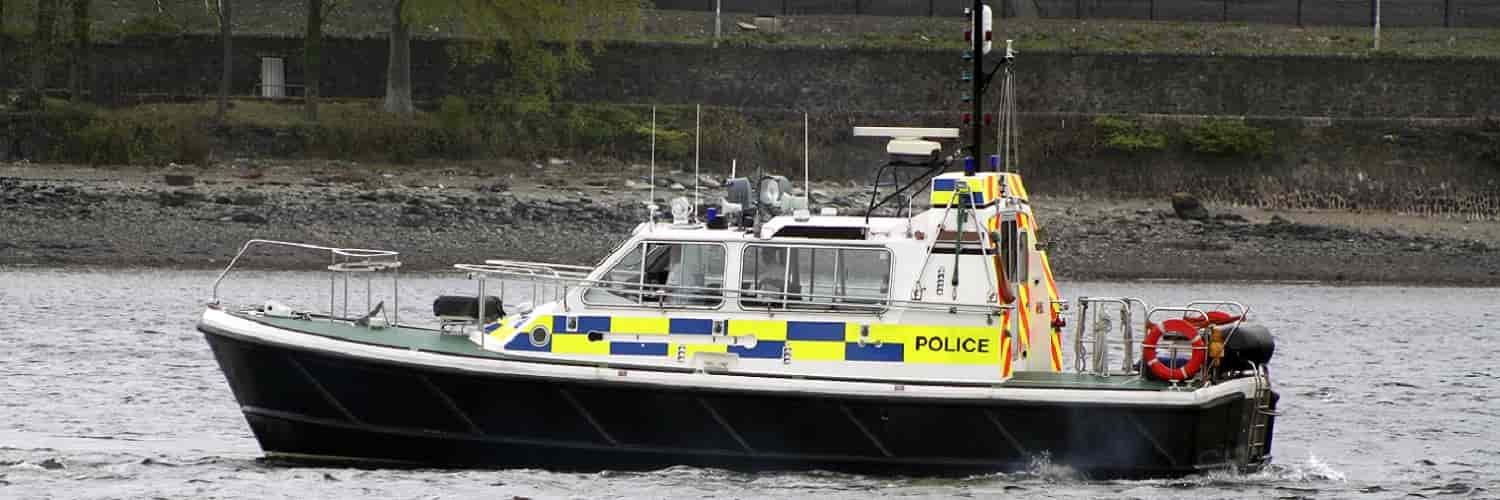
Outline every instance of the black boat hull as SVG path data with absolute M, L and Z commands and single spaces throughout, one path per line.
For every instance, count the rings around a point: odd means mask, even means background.
M 681 465 L 748 470 L 813 469 L 895 474 L 946 475 L 1021 470 L 1043 463 L 1067 466 L 1095 477 L 1173 476 L 1213 469 L 1257 467 L 1269 456 L 1270 424 L 1263 428 L 1266 453 L 1248 457 L 1253 403 L 1238 392 L 1189 407 L 969 400 L 890 399 L 807 393 L 773 394 L 728 390 L 695 390 L 478 373 L 317 351 L 262 340 L 200 325 L 259 443 L 268 456 L 309 460 L 453 467 L 541 468 L 561 470 L 650 469 Z

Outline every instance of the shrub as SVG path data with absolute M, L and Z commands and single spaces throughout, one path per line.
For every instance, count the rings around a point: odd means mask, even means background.
M 185 30 L 183 26 L 171 17 L 164 14 L 138 16 L 130 19 L 117 27 L 113 33 L 105 33 L 106 38 L 163 37 L 181 35 Z
M 114 119 L 95 119 L 74 134 L 68 142 L 78 145 L 71 153 L 65 155 L 69 160 L 86 162 L 93 165 L 110 164 L 129 164 L 145 158 L 145 146 L 138 140 L 136 128 L 122 120 Z
M 206 124 L 200 123 L 195 120 L 184 120 L 171 126 L 170 137 L 165 133 L 161 133 L 157 136 L 169 140 L 171 145 L 169 152 L 171 156 L 171 161 L 178 163 L 208 166 L 212 152 L 212 141 L 207 131 Z
M 689 158 L 692 153 L 693 138 L 692 133 L 661 127 L 659 123 L 656 132 L 656 154 L 658 160 L 679 160 Z M 649 155 L 651 136 L 652 131 L 649 124 L 636 126 L 635 134 L 640 145 L 640 152 L 644 155 Z
M 1108 148 L 1129 153 L 1136 153 L 1165 150 L 1167 144 L 1167 138 L 1165 134 L 1145 127 L 1133 120 L 1109 116 L 1100 116 L 1094 119 L 1093 124 L 1101 129 L 1104 135 L 1104 146 Z
M 1489 145 L 1482 150 L 1480 156 L 1481 160 L 1486 160 L 1493 166 L 1500 167 L 1500 139 L 1496 139 L 1491 141 Z
M 1228 119 L 1209 120 L 1187 131 L 1187 141 L 1194 151 L 1198 153 L 1225 157 L 1236 156 L 1261 157 L 1271 153 L 1273 146 L 1274 133 L 1270 130 L 1262 129 L 1250 126 L 1242 120 Z
M 576 150 L 585 153 L 611 155 L 622 149 L 631 149 L 629 143 L 638 139 L 633 133 L 633 129 L 640 119 L 640 115 L 617 106 L 569 106 L 564 113 L 562 138 L 566 139 L 566 149 Z
M 469 106 L 466 100 L 458 96 L 446 96 L 441 101 L 437 115 L 438 122 L 443 129 L 452 132 L 473 127 Z

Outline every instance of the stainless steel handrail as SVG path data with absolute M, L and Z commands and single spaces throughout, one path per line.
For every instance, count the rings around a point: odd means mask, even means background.
M 220 306 L 219 290 L 220 286 L 239 261 L 254 246 L 276 246 L 329 252 L 331 262 L 327 269 L 331 272 L 360 272 L 386 270 L 394 271 L 400 267 L 400 262 L 394 259 L 400 256 L 399 252 L 386 250 L 353 248 L 343 248 L 284 241 L 259 239 L 253 239 L 247 241 L 215 279 L 211 288 L 210 306 Z M 399 323 L 399 298 L 397 292 L 393 296 L 393 324 Z M 334 288 L 330 275 L 330 304 L 329 317 L 334 318 L 333 300 Z M 347 267 L 340 267 L 340 257 L 348 259 L 363 259 L 365 262 L 355 263 L 346 260 Z M 345 289 L 345 309 L 347 314 L 347 300 L 348 286 L 346 278 Z M 388 258 L 391 260 L 369 262 L 369 259 Z M 395 282 L 393 286 L 399 288 L 399 277 L 394 277 Z
M 1091 305 L 1108 303 L 1120 305 L 1120 323 L 1121 337 L 1119 343 L 1122 347 L 1121 366 L 1120 374 L 1127 375 L 1136 373 L 1133 356 L 1135 340 L 1132 319 L 1135 314 L 1134 306 L 1138 305 L 1145 310 L 1149 310 L 1151 306 L 1142 299 L 1133 297 L 1079 297 L 1075 331 L 1074 351 L 1075 357 L 1075 370 L 1081 373 L 1091 372 L 1101 376 L 1110 376 L 1109 365 L 1109 351 L 1110 343 L 1107 332 L 1095 332 L 1092 338 L 1093 356 L 1089 356 L 1086 337 L 1090 328 L 1089 313 Z
M 806 299 L 829 299 L 828 305 L 843 309 L 863 310 L 878 314 L 888 309 L 925 310 L 953 313 L 961 312 L 982 313 L 996 315 L 1007 309 L 1014 309 L 1012 305 L 951 302 L 931 303 L 867 296 L 786 292 L 763 290 L 743 290 L 736 288 L 725 288 L 648 284 L 539 274 L 530 269 L 499 265 L 481 264 L 454 264 L 455 269 L 525 280 L 554 281 L 563 286 L 620 287 L 625 289 L 612 291 L 629 295 L 705 300 L 751 299 L 775 305 L 815 306 L 819 303 L 809 303 Z M 759 311 L 763 309 L 757 307 L 746 311 Z

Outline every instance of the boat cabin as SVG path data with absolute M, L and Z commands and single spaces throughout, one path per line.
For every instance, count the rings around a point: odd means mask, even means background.
M 483 349 L 520 357 L 587 363 L 788 376 L 986 384 L 1003 382 L 1015 371 L 1062 371 L 1061 307 L 1045 252 L 1037 249 L 1036 226 L 1020 176 L 1010 172 L 955 172 L 934 176 L 924 190 L 930 208 L 903 216 L 839 216 L 826 209 L 817 216 L 802 208 L 768 214 L 760 207 L 745 209 L 726 197 L 719 220 L 695 221 L 679 203 L 674 221 L 649 221 L 639 225 L 625 242 L 591 270 L 500 260 L 464 267 L 482 278 L 545 280 L 555 285 L 531 300 L 543 303 L 506 304 L 509 313 L 470 336 Z

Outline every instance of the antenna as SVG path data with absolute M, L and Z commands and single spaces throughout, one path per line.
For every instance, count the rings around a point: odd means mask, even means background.
M 732 179 L 736 177 L 737 167 L 737 159 L 731 159 L 731 172 L 729 178 Z
M 1018 108 L 1016 100 L 1015 85 L 1012 80 L 1011 65 L 1006 65 L 1006 76 L 1010 119 L 1010 140 L 1011 152 L 1010 157 L 1012 168 L 1007 171 L 1019 171 L 1019 154 L 1020 148 L 1018 143 L 1020 131 Z M 1009 60 L 1013 60 L 1015 56 L 1013 48 L 1013 40 L 1006 40 L 1006 52 L 1005 57 Z
M 809 122 L 808 113 L 804 111 L 804 195 L 809 201 L 811 193 L 809 167 L 810 162 L 809 158 Z
M 694 204 L 692 213 L 696 222 L 697 210 L 699 202 L 699 188 L 700 178 L 699 173 L 701 133 L 701 104 L 697 104 L 696 109 L 695 138 L 694 181 Z
M 1009 152 L 1005 132 L 1009 126 L 1005 96 L 1010 82 L 1008 77 L 1002 81 L 1001 92 L 1002 97 L 999 101 L 997 108 L 996 147 L 996 154 L 993 158 L 998 158 L 998 162 L 993 161 L 989 164 L 992 169 L 997 172 L 1009 170 Z
M 655 204 L 654 190 L 655 186 L 655 170 L 656 148 L 656 106 L 653 105 L 651 111 L 651 126 L 650 169 L 650 192 L 647 206 L 651 206 Z M 654 208 L 650 216 L 654 221 Z

